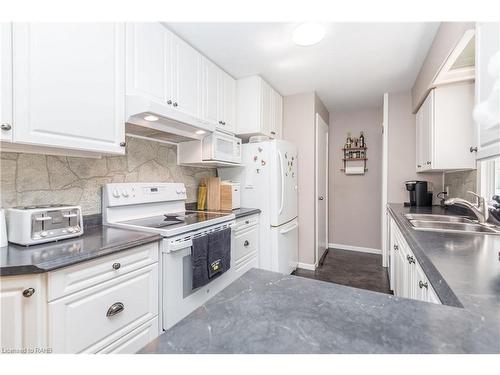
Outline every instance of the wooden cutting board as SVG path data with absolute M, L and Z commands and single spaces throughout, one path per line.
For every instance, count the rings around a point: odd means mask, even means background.
M 220 210 L 220 177 L 209 177 L 207 181 L 207 210 L 211 211 L 215 210 L 216 212 Z
M 231 211 L 232 209 L 232 185 L 226 183 L 226 184 L 222 183 L 220 186 L 220 209 L 224 211 Z

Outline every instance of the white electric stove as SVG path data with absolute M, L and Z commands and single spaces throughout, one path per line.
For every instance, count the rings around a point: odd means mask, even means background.
M 162 295 L 162 323 L 165 330 L 171 327 L 231 282 L 230 270 L 203 287 L 192 290 L 191 246 L 193 238 L 207 235 L 211 232 L 218 231 L 232 227 L 235 222 L 235 214 L 227 213 L 185 210 L 186 190 L 183 183 L 113 183 L 103 186 L 102 201 L 103 223 L 110 226 L 157 233 L 163 237 L 160 248 L 162 254 L 161 259 L 161 283 L 160 288 Z

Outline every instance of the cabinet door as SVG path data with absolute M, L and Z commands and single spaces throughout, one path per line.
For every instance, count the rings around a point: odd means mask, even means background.
M 271 112 L 271 87 L 263 80 L 261 80 L 261 133 L 266 135 L 271 136 L 271 117 L 272 119 Z
M 219 70 L 217 66 L 216 66 L 206 58 L 202 58 L 202 114 L 203 120 L 218 127 L 221 126 L 218 122 L 218 74 Z
M 0 133 L 0 140 L 5 141 L 12 141 L 12 61 L 12 46 L 11 33 L 12 23 L 0 23 L 0 122 L 1 126 Z
M 172 98 L 172 58 L 170 46 L 172 34 L 160 23 L 149 22 L 147 23 L 128 23 L 126 27 L 126 91 L 128 95 L 139 95 L 147 97 L 151 100 L 163 103 Z
M 282 98 L 280 94 L 275 91 L 276 90 L 271 89 L 270 101 L 270 135 L 272 138 L 279 139 L 281 138 L 282 122 Z
M 219 106 L 218 117 L 219 117 L 217 125 L 218 129 L 229 132 L 234 133 L 235 129 L 236 109 L 236 83 L 234 79 L 222 70 L 219 70 L 218 87 L 218 98 Z
M 489 72 L 488 65 L 493 65 L 491 62 L 492 57 L 500 51 L 500 23 L 489 22 L 476 24 L 476 60 L 475 58 L 476 70 L 475 83 L 476 87 L 475 100 L 477 106 L 475 110 L 476 130 L 476 134 L 477 160 L 500 155 L 500 102 L 498 91 L 493 93 L 493 88 L 498 79 L 493 77 Z M 490 70 L 495 70 L 493 66 Z
M 102 23 L 15 23 L 13 27 L 13 102 L 14 142 L 106 153 L 124 153 L 124 147 L 120 146 L 124 139 L 125 34 L 124 24 Z
M 1 276 L 0 289 L 1 333 L 1 339 L 0 341 L 2 349 L 46 348 L 46 335 L 45 331 L 46 327 L 45 323 L 46 319 L 46 300 L 43 279 L 43 275 L 30 275 L 26 276 Z
M 172 54 L 174 59 L 173 72 L 173 101 L 172 105 L 179 111 L 195 118 L 201 118 L 201 56 L 198 52 L 185 42 L 176 36 L 172 34 Z
M 418 142 L 417 147 L 418 151 L 417 153 L 418 157 L 417 162 L 417 171 L 425 171 L 432 168 L 433 132 L 433 112 L 434 92 L 431 91 L 420 108 L 417 114 L 417 120 L 418 134 L 417 138 Z
M 428 289 L 430 286 L 428 282 L 427 278 L 425 274 L 419 265 L 414 265 L 415 271 L 415 278 L 413 283 L 415 292 L 414 298 L 421 301 L 429 301 L 428 294 Z

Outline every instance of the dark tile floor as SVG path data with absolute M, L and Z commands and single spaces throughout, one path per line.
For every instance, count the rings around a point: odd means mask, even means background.
M 298 276 L 315 279 L 378 292 L 392 294 L 389 288 L 389 281 L 387 269 L 381 266 L 381 255 L 334 249 L 329 249 L 324 259 L 323 264 L 313 271 L 302 269 L 297 269 L 293 274 Z

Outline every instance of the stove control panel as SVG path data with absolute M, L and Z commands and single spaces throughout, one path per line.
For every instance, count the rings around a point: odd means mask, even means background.
M 187 192 L 184 183 L 112 183 L 110 184 L 106 184 L 103 188 L 103 203 L 104 207 L 109 207 L 127 205 L 160 202 L 183 200 L 187 200 Z

